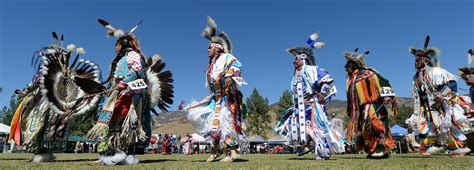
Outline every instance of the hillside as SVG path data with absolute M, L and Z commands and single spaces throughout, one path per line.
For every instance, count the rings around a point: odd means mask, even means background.
M 160 133 L 168 133 L 180 135 L 185 135 L 188 133 L 192 134 L 196 132 L 191 123 L 186 116 L 186 112 L 180 111 L 172 111 L 170 112 L 162 113 L 158 116 L 153 116 L 153 134 Z M 336 113 L 336 116 L 342 119 L 348 119 L 345 113 L 347 105 L 345 101 L 339 100 L 335 100 L 327 104 L 327 108 L 329 113 Z M 398 105 L 400 106 L 404 105 L 407 106 L 411 106 L 413 103 L 413 99 L 409 98 L 401 97 L 403 98 L 398 98 Z M 271 117 L 272 122 L 271 125 L 275 125 L 276 121 L 276 114 L 273 110 L 275 109 L 270 109 L 269 114 Z M 277 135 L 272 132 L 267 133 L 267 137 L 271 138 L 272 137 Z M 270 104 L 270 108 L 274 108 L 279 104 L 277 103 Z

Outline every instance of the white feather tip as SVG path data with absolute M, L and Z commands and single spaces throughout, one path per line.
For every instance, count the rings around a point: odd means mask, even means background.
M 78 55 L 81 55 L 86 53 L 85 49 L 81 47 L 79 49 L 78 47 L 76 51 Z
M 314 46 L 313 44 L 314 48 L 319 48 L 317 49 L 321 48 L 324 48 L 325 47 L 325 43 L 323 42 L 316 42 L 315 44 L 314 42 Z
M 122 30 L 120 29 L 116 31 L 114 31 L 114 35 L 116 38 L 120 38 L 124 36 L 125 34 L 126 33 Z
M 315 41 L 318 37 L 318 33 L 314 33 L 310 35 L 309 38 L 313 41 Z
M 67 52 L 71 52 L 75 50 L 76 46 L 74 44 L 71 44 L 67 45 L 67 49 L 66 47 Z

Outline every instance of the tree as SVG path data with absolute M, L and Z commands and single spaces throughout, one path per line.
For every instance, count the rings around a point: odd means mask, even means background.
M 269 112 L 269 108 L 268 99 L 263 97 L 258 93 L 257 89 L 254 88 L 254 89 L 251 96 L 246 99 L 249 114 L 247 118 L 248 123 L 249 123 L 247 127 L 247 133 L 251 135 L 259 135 L 265 138 L 266 138 L 267 131 L 271 130 L 270 122 L 271 124 L 270 115 L 267 113 Z
M 404 105 L 402 105 L 398 107 L 398 115 L 395 116 L 397 117 L 392 118 L 391 122 L 391 126 L 397 124 L 405 128 L 409 127 L 408 126 L 405 122 L 405 120 L 409 118 L 413 113 L 414 111 L 413 107 L 408 106 Z
M 1 111 L 2 119 L 2 123 L 5 124 L 10 125 L 11 121 L 13 117 L 13 115 L 17 108 L 19 103 L 17 94 L 13 93 L 10 99 L 10 102 L 9 107 L 4 106 Z
M 289 90 L 285 90 L 282 94 L 279 100 L 278 104 L 275 108 L 274 110 L 276 114 L 276 120 L 278 121 L 284 116 L 285 112 L 288 108 L 292 107 L 293 100 L 291 92 Z
M 83 136 L 86 135 L 89 130 L 95 125 L 96 121 L 95 116 L 94 116 L 91 114 L 86 114 L 86 115 L 81 117 L 77 117 L 74 119 L 73 119 L 71 124 L 72 126 L 70 130 L 70 134 L 73 135 Z M 94 109 L 90 112 L 95 112 L 98 110 Z
M 76 117 L 72 120 L 70 132 L 71 135 L 76 135 L 83 136 L 87 134 L 90 129 L 94 126 L 98 117 L 97 117 L 103 110 L 103 105 L 105 100 L 104 96 L 101 96 L 96 106 L 88 112 L 81 116 Z

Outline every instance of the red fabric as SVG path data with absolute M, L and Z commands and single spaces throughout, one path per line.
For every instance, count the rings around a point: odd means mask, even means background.
M 165 137 L 163 138 L 162 147 L 162 154 L 164 155 L 169 154 L 169 143 L 170 145 L 169 141 L 170 142 L 168 138 L 169 137 Z
M 156 137 L 151 137 L 150 139 L 150 143 L 154 144 L 154 142 L 155 144 L 157 140 Z
M 132 100 L 131 95 L 121 95 L 117 100 L 117 101 L 115 104 L 112 116 L 111 122 L 118 123 L 122 121 L 128 113 L 131 103 Z
M 20 124 L 17 124 L 15 128 L 15 132 L 13 138 L 14 141 L 17 146 L 20 146 L 20 141 L 21 137 L 20 134 L 21 134 L 20 130 L 21 132 L 20 128 Z

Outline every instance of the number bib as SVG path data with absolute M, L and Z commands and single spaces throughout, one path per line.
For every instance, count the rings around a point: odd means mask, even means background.
M 147 88 L 147 86 L 143 79 L 138 79 L 127 83 L 128 85 L 131 89 L 132 90 L 136 90 L 143 89 Z
M 390 87 L 382 87 L 380 94 L 381 97 L 391 97 L 395 96 L 395 94 L 394 90 Z

